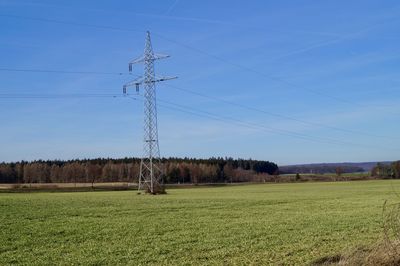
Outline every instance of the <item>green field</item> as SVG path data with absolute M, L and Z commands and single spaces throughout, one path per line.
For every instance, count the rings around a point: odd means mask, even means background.
M 134 191 L 103 192 L 9 193 L 0 193 L 0 265 L 17 264 L 60 264 L 64 265 L 77 264 L 137 265 L 142 264 L 166 265 L 199 264 L 233 264 L 242 265 L 255 264 L 305 264 L 322 257 L 336 254 L 376 242 L 382 235 L 382 208 L 385 200 L 394 203 L 400 200 L 396 194 L 400 189 L 400 181 L 375 181 L 244 185 L 206 188 L 170 189 L 167 195 L 152 196 L 148 195 L 139 195 Z

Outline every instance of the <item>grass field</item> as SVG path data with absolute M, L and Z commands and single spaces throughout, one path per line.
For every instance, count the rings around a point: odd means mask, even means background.
M 400 189 L 400 182 L 388 180 L 327 183 L 266 184 L 205 188 L 169 189 L 167 195 L 154 196 L 140 195 L 133 191 L 56 193 L 0 193 L 0 265 L 15 264 L 60 264 L 64 265 L 77 264 L 131 264 L 178 265 L 187 264 L 236 264 L 241 265 L 256 264 L 305 264 L 322 257 L 336 254 L 363 245 L 368 245 L 378 241 L 382 234 L 382 208 L 385 200 L 394 203 L 400 200 L 396 194 Z

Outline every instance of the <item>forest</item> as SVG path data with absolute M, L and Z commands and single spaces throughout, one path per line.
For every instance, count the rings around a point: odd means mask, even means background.
M 363 167 L 340 164 L 312 164 L 308 165 L 300 165 L 282 166 L 279 168 L 280 172 L 280 174 L 295 174 L 299 173 L 308 174 L 317 174 L 336 173 L 337 169 L 339 168 L 341 169 L 343 173 L 351 173 L 364 172 L 366 171 L 362 168 Z
M 396 161 L 389 164 L 379 163 L 372 169 L 371 174 L 373 176 L 379 177 L 382 178 L 396 178 L 396 179 L 400 178 L 400 161 Z
M 109 182 L 137 182 L 140 168 L 140 158 L 134 158 L 114 159 L 104 158 L 96 159 L 70 160 L 69 161 L 55 160 L 45 161 L 41 160 L 29 162 L 24 161 L 11 163 L 0 163 L 0 183 L 86 183 Z M 237 182 L 251 182 L 270 181 L 273 175 L 279 174 L 279 168 L 274 162 L 245 159 L 221 158 L 198 159 L 188 158 L 163 158 L 161 162 L 164 173 L 163 182 L 168 183 L 214 183 Z

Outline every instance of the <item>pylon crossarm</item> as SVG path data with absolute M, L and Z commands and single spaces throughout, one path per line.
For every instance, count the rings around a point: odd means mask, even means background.
M 142 84 L 144 81 L 143 76 L 142 78 L 141 76 L 137 78 L 132 81 L 129 82 L 124 85 L 124 87 L 128 87 L 135 86 Z
M 155 82 L 165 81 L 170 80 L 176 79 L 179 77 L 175 76 L 156 76 Z
M 157 53 L 155 53 L 147 58 L 146 59 L 144 55 L 134 59 L 129 62 L 129 65 L 131 65 L 143 63 L 147 60 L 155 60 L 164 59 L 170 57 L 169 55 Z
M 130 65 L 142 63 L 145 61 L 145 56 L 143 55 L 139 57 L 134 59 L 129 62 Z
M 158 53 L 154 53 L 153 56 L 153 58 L 151 59 L 156 60 L 163 59 L 171 57 L 170 56 L 170 55 Z
M 133 86 L 137 87 L 141 85 L 146 82 L 143 77 L 140 76 L 134 80 L 129 82 L 124 85 L 123 84 L 124 89 L 128 88 L 129 87 L 133 87 Z M 175 76 L 163 76 L 161 77 L 156 77 L 156 79 L 150 80 L 150 83 L 154 83 L 164 81 L 171 80 L 179 78 Z

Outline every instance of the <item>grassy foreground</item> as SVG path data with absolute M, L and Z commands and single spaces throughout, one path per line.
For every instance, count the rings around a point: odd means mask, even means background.
M 138 194 L 132 191 L 56 193 L 0 193 L 0 265 L 15 264 L 67 264 L 131 264 L 177 265 L 186 264 L 305 264 L 321 257 L 332 255 L 363 245 L 373 244 L 382 235 L 382 207 L 385 200 L 393 203 L 400 200 L 396 194 L 400 189 L 400 181 L 373 181 L 322 183 L 271 184 L 185 189 L 169 189 L 167 195 L 152 196 Z

